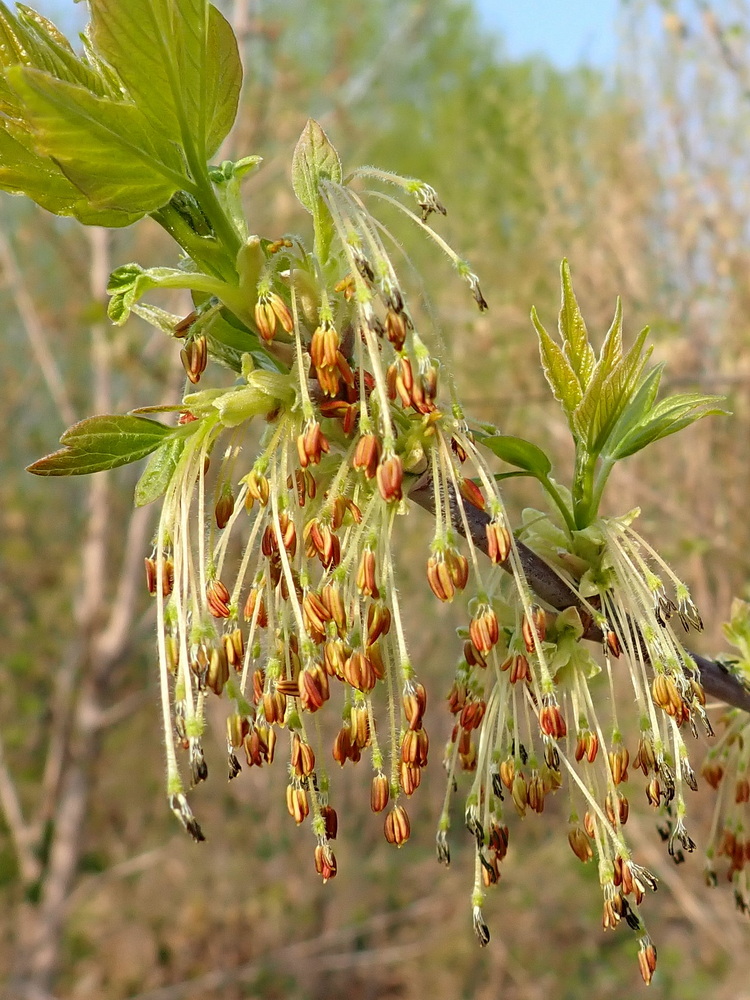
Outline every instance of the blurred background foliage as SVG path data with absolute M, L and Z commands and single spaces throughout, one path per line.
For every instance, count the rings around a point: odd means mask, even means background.
M 173 263 L 174 251 L 150 221 L 122 233 L 91 233 L 7 196 L 0 203 L 3 340 L 0 458 L 0 901 L 0 968 L 9 970 L 9 997 L 160 1000 L 379 998 L 616 998 L 640 989 L 631 936 L 601 932 L 597 876 L 573 857 L 565 841 L 565 804 L 514 824 L 502 881 L 487 900 L 492 944 L 480 952 L 469 925 L 469 840 L 456 816 L 451 869 L 437 869 L 432 838 L 444 787 L 438 758 L 451 721 L 435 695 L 428 711 L 433 765 L 410 805 L 413 837 L 400 852 L 388 847 L 368 804 L 366 763 L 336 775 L 339 876 L 324 887 L 313 871 L 309 831 L 293 827 L 281 795 L 283 761 L 223 782 L 223 711 L 217 704 L 208 755 L 216 777 L 192 797 L 209 842 L 197 847 L 179 831 L 164 804 L 151 609 L 139 576 L 154 512 L 131 516 L 132 470 L 82 481 L 35 481 L 22 468 L 53 446 L 64 426 L 88 413 L 178 400 L 182 385 L 177 352 L 135 320 L 115 331 L 102 322 L 106 271 L 122 262 Z M 247 73 L 241 115 L 224 155 L 262 154 L 266 162 L 246 188 L 251 226 L 270 239 L 307 226 L 288 184 L 292 148 L 308 115 L 320 118 L 349 168 L 366 162 L 427 179 L 450 211 L 440 226 L 478 272 L 491 311 L 479 317 L 447 266 L 397 219 L 393 227 L 424 282 L 423 310 L 434 317 L 469 413 L 537 441 L 555 454 L 563 481 L 569 453 L 563 425 L 545 389 L 527 312 L 533 303 L 548 327 L 556 316 L 559 260 L 568 256 L 588 328 L 604 335 L 619 293 L 631 336 L 649 322 L 671 386 L 727 394 L 733 418 L 709 420 L 629 461 L 614 477 L 606 507 L 613 513 L 643 507 L 642 530 L 691 586 L 707 624 L 699 651 L 718 652 L 732 594 L 748 595 L 750 520 L 746 515 L 750 456 L 750 242 L 750 5 L 743 0 L 622 3 L 618 63 L 606 76 L 587 67 L 561 72 L 540 60 L 508 62 L 464 0 L 276 1 L 237 0 L 224 6 L 240 38 Z M 726 890 L 706 890 L 698 855 L 675 868 L 659 844 L 645 801 L 629 820 L 637 857 L 660 874 L 662 888 L 645 910 L 660 953 L 652 997 L 747 999 L 748 930 Z M 434 691 L 448 690 L 458 644 L 450 642 L 458 618 L 431 598 L 423 576 L 427 539 L 412 531 L 403 546 L 403 579 L 414 660 Z M 692 802 L 694 839 L 705 842 L 714 794 L 703 786 Z M 514 513 L 540 498 L 521 482 L 506 491 Z

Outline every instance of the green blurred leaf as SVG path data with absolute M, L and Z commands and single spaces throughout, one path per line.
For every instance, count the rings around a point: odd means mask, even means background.
M 528 472 L 539 478 L 546 478 L 551 470 L 552 466 L 550 459 L 538 446 L 522 438 L 508 435 L 494 435 L 485 437 L 480 437 L 481 443 L 504 461 Z
M 562 303 L 559 318 L 559 330 L 564 346 L 564 351 L 576 375 L 582 389 L 586 388 L 594 368 L 595 362 L 594 352 L 589 342 L 586 326 L 574 293 L 568 261 L 564 259 L 561 266 Z
M 242 71 L 236 40 L 230 25 L 217 9 L 202 0 L 92 0 L 91 6 L 94 42 L 98 50 L 116 70 L 136 105 L 153 127 L 159 130 L 167 140 L 189 151 L 193 149 L 202 163 L 214 153 L 231 128 L 236 115 L 242 79 Z
M 175 191 L 189 185 L 180 151 L 153 128 L 132 104 L 98 97 L 79 86 L 58 80 L 38 70 L 15 66 L 6 71 L 7 79 L 23 99 L 26 113 L 32 127 L 36 152 L 53 158 L 65 175 L 87 198 L 94 207 L 116 209 L 133 214 L 144 214 L 165 204 Z
M 167 438 L 153 453 L 135 487 L 134 503 L 136 507 L 145 506 L 162 496 L 167 489 L 184 447 L 184 440 L 179 438 Z
M 137 461 L 154 451 L 173 430 L 157 422 L 133 415 L 102 415 L 88 418 L 67 429 L 60 439 L 63 448 L 29 465 L 27 471 L 42 476 L 56 476 L 81 475 L 111 469 Z
M 531 318 L 538 334 L 541 360 L 545 376 L 553 392 L 554 397 L 560 402 L 570 421 L 574 410 L 580 402 L 582 395 L 581 385 L 575 372 L 560 346 L 549 335 L 539 320 L 536 309 L 532 307 Z

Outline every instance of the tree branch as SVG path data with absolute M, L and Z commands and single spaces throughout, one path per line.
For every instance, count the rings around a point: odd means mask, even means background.
M 582 607 L 577 595 L 542 558 L 521 542 L 516 542 L 518 553 L 528 583 L 539 599 L 559 612 L 571 606 L 580 609 L 584 623 L 589 622 L 584 633 L 584 639 L 601 642 L 603 638 L 601 631 L 590 620 L 590 615 Z M 739 679 L 732 675 L 722 663 L 688 651 L 698 667 L 702 685 L 706 693 L 734 707 L 750 712 L 750 692 Z M 487 554 L 487 538 L 485 528 L 490 519 L 485 512 L 467 504 L 465 510 L 473 544 Z M 426 480 L 409 493 L 409 499 L 430 513 L 435 514 L 434 494 L 431 480 Z M 451 503 L 451 518 L 454 530 L 465 536 L 463 524 L 454 507 Z M 501 567 L 512 573 L 508 560 Z

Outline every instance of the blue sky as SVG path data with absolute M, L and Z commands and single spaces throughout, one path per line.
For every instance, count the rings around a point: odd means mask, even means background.
M 618 0 L 473 0 L 483 25 L 502 39 L 502 51 L 513 59 L 537 54 L 544 56 L 561 69 L 568 69 L 582 62 L 604 69 L 613 59 L 616 46 L 615 25 Z M 70 0 L 37 0 L 36 8 L 52 17 L 66 30 L 73 30 L 85 21 L 85 5 L 73 5 Z
M 503 51 L 513 59 L 537 54 L 545 56 L 559 68 L 568 69 L 582 61 L 603 69 L 613 59 L 616 47 L 615 27 L 617 0 L 474 0 L 483 24 L 500 35 L 503 41 Z

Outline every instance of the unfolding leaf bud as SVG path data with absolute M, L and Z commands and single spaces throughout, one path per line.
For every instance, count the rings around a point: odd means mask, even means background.
M 369 548 L 365 548 L 362 552 L 356 576 L 356 585 L 359 591 L 364 595 L 378 599 L 380 595 L 376 580 L 376 562 L 375 553 Z
M 581 862 L 585 863 L 592 859 L 593 855 L 593 850 L 589 839 L 584 831 L 579 825 L 571 829 L 568 834 L 568 839 L 571 849 Z
M 357 470 L 363 471 L 367 479 L 372 479 L 376 476 L 381 454 L 380 443 L 375 434 L 369 433 L 362 435 L 358 440 L 352 460 L 353 467 Z
M 210 613 L 217 618 L 228 618 L 230 614 L 229 604 L 230 596 L 229 592 L 223 583 L 217 578 L 208 583 L 206 589 L 206 597 Z
M 488 544 L 487 553 L 491 561 L 497 565 L 504 563 L 507 559 L 510 553 L 511 545 L 511 538 L 509 530 L 500 521 L 492 520 L 486 526 L 487 546 Z
M 303 707 L 310 712 L 316 712 L 330 696 L 329 684 L 327 674 L 320 664 L 316 663 L 300 671 L 298 679 L 298 687 L 300 700 Z
M 305 820 L 309 813 L 309 806 L 305 789 L 293 783 L 287 786 L 286 795 L 287 807 L 290 814 L 294 819 L 298 826 Z
M 537 642 L 541 643 L 544 639 L 546 635 L 546 616 L 542 608 L 536 605 L 532 605 L 530 616 L 524 615 L 522 626 L 522 635 L 527 652 L 531 654 L 535 652 L 537 647 Z
M 410 833 L 410 825 L 408 815 L 403 807 L 396 805 L 386 815 L 384 826 L 384 832 L 386 840 L 390 843 L 400 847 L 409 839 Z
M 373 812 L 382 812 L 386 807 L 389 801 L 390 789 L 389 783 L 387 778 L 383 773 L 379 773 L 373 776 L 371 787 L 371 808 Z
M 206 367 L 208 357 L 206 336 L 200 335 L 187 342 L 185 347 L 180 352 L 180 357 L 187 376 L 191 383 L 195 384 L 199 382 L 200 378 Z
M 318 844 L 315 849 L 315 865 L 317 873 L 321 875 L 324 883 L 335 876 L 337 872 L 337 864 L 335 856 L 329 846 Z
M 399 456 L 391 454 L 378 465 L 376 474 L 379 491 L 386 502 L 400 501 L 402 497 L 403 465 Z

